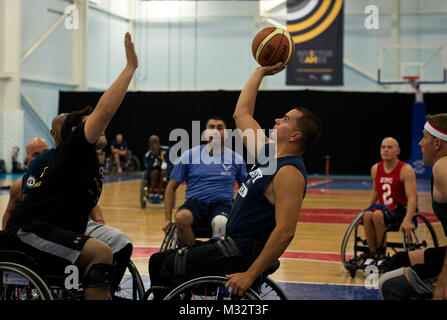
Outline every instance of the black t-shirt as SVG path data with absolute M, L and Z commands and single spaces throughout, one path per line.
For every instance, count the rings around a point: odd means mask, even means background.
M 100 169 L 94 144 L 89 144 L 85 137 L 84 130 L 84 123 L 71 133 L 60 147 L 56 149 L 53 156 L 41 176 L 37 178 L 41 183 L 32 191 L 16 209 L 12 211 L 8 226 L 20 226 L 28 223 L 32 220 L 49 222 L 60 228 L 79 233 L 84 233 L 90 212 L 98 202 L 102 189 L 102 173 Z

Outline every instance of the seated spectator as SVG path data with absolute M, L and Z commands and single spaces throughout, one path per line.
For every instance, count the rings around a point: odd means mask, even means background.
M 116 164 L 117 168 L 117 172 L 120 173 L 124 170 L 122 170 L 122 165 L 121 161 L 126 161 L 128 150 L 127 142 L 123 139 L 123 135 L 119 132 L 116 136 L 115 140 L 112 141 L 111 146 L 111 150 L 113 158 L 113 160 Z

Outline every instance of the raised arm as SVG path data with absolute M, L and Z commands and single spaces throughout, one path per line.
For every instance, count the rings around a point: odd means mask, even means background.
M 260 67 L 256 69 L 247 82 L 241 92 L 233 116 L 237 129 L 241 130 L 243 142 L 249 152 L 255 157 L 256 157 L 259 151 L 266 142 L 265 134 L 263 134 L 259 125 L 253 117 L 257 94 L 263 78 L 267 75 L 273 75 L 285 69 L 285 66 L 281 66 L 281 62 L 276 65 L 270 66 Z
M 227 275 L 230 279 L 225 286 L 233 288 L 233 293 L 240 295 L 266 270 L 283 254 L 294 237 L 299 213 L 302 203 L 305 181 L 303 176 L 296 167 L 288 165 L 283 167 L 278 171 L 273 180 L 273 185 L 275 197 L 275 217 L 276 225 L 269 237 L 262 251 L 246 272 Z
M 102 96 L 91 115 L 88 118 L 85 125 L 85 135 L 88 142 L 92 144 L 96 142 L 105 130 L 114 115 L 118 109 L 121 103 L 124 98 L 131 80 L 135 71 L 138 66 L 138 60 L 130 34 L 126 32 L 125 39 L 125 47 L 127 63 L 126 66 L 119 76 L 115 81 Z

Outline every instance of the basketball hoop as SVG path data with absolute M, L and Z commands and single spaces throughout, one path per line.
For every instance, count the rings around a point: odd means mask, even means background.
M 404 81 L 404 82 L 409 83 L 417 83 L 419 79 L 419 76 L 404 76 L 402 77 Z

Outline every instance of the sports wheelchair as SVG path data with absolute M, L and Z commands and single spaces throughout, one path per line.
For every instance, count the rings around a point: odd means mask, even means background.
M 273 264 L 262 276 L 257 279 L 249 289 L 248 288 L 242 297 L 237 296 L 232 294 L 231 290 L 225 289 L 225 284 L 229 279 L 219 275 L 199 277 L 185 282 L 173 288 L 152 286 L 144 295 L 143 300 L 152 300 L 155 291 L 162 295 L 164 300 L 259 300 L 288 300 L 282 289 L 268 276 L 273 273 L 280 267 L 280 261 L 276 260 Z M 173 249 L 180 249 L 180 245 L 176 233 L 176 224 L 173 223 L 169 231 L 165 236 L 160 249 L 161 252 Z M 211 228 L 206 227 L 202 228 L 192 228 L 196 238 L 210 238 L 211 234 Z M 257 243 L 257 247 L 254 251 L 260 252 L 260 246 L 264 244 Z
M 166 251 L 172 249 L 180 249 L 180 244 L 177 236 L 176 227 L 176 223 L 174 222 L 169 230 L 166 234 L 163 240 L 160 248 L 160 252 Z M 193 227 L 193 232 L 196 238 L 201 238 L 208 239 L 212 237 L 212 231 L 211 227 L 195 227 L 194 229 Z
M 11 250 L 0 250 L 0 301 L 31 300 L 83 300 L 83 290 L 82 283 L 79 284 L 79 289 L 67 289 L 64 282 L 65 276 L 44 275 L 41 271 L 36 263 L 31 257 L 24 253 Z M 130 260 L 127 269 L 131 277 L 125 275 L 115 293 L 114 297 L 137 300 L 141 300 L 144 295 L 144 285 L 140 275 L 137 269 Z
M 127 156 L 120 156 L 121 165 L 123 172 L 136 172 L 140 171 L 141 166 L 138 157 L 131 152 L 129 149 L 126 155 Z M 106 173 L 116 173 L 117 171 L 117 167 L 113 157 L 113 154 L 111 154 L 107 157 L 106 161 L 105 170 Z
M 419 250 L 423 250 L 427 248 L 440 246 L 435 232 L 431 224 L 426 217 L 416 211 L 413 218 L 413 224 L 415 228 L 410 236 L 410 240 L 407 241 L 404 229 L 399 234 L 400 225 L 393 224 L 386 227 L 383 237 L 381 241 L 381 247 L 387 237 L 389 238 L 386 243 L 387 255 L 384 259 L 390 258 L 390 251 L 395 253 L 399 250 L 410 251 Z M 341 249 L 341 260 L 344 266 L 352 278 L 355 277 L 357 270 L 365 268 L 358 263 L 364 253 L 369 252 L 365 232 L 363 226 L 363 216 L 366 211 L 361 211 L 349 226 L 343 238 Z M 378 270 L 384 272 L 383 268 L 379 265 Z
M 140 205 L 142 209 L 146 208 L 147 204 L 149 200 L 149 195 L 151 180 L 148 170 L 144 170 L 142 177 L 140 188 Z M 167 175 L 167 177 L 163 184 L 163 188 L 161 198 L 160 200 L 164 200 L 164 193 L 166 189 L 167 185 L 169 181 L 169 176 L 170 172 L 168 170 Z M 174 192 L 174 196 L 175 198 L 175 194 Z

